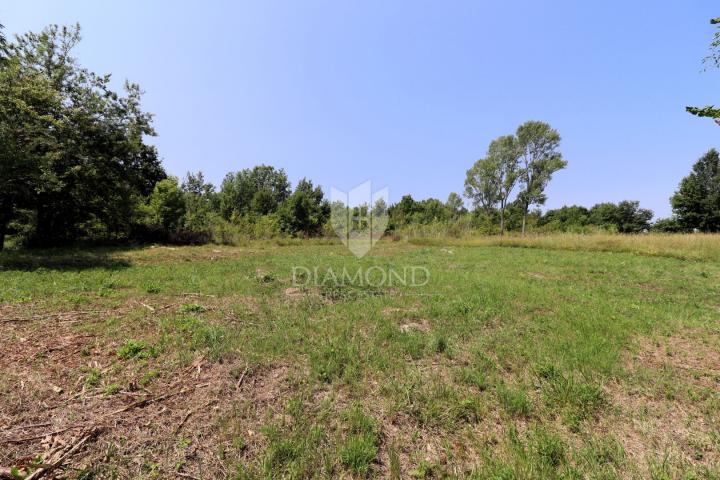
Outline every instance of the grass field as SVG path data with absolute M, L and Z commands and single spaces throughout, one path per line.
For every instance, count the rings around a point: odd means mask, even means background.
M 327 241 L 254 242 L 242 247 L 168 247 L 40 252 L 11 251 L 0 254 L 0 475 L 61 465 L 66 478 L 454 478 L 533 479 L 720 478 L 720 238 L 713 236 L 652 236 L 640 237 L 542 237 L 531 239 L 383 241 L 360 261 L 338 243 Z M 425 285 L 292 285 L 292 271 L 296 266 L 326 270 L 423 267 L 431 274 Z

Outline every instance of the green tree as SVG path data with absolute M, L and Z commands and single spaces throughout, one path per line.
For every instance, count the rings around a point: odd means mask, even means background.
M 461 215 L 466 212 L 463 201 L 461 196 L 455 192 L 451 192 L 448 197 L 445 206 L 448 211 L 449 215 L 452 219 L 457 219 Z
M 571 206 L 564 206 L 558 209 L 552 209 L 545 212 L 538 221 L 538 226 L 545 227 L 550 230 L 567 232 L 581 229 L 589 223 L 589 210 L 582 206 L 573 205 Z
M 654 222 L 652 226 L 652 230 L 656 232 L 671 233 L 677 233 L 683 231 L 682 227 L 677 220 L 677 218 L 661 218 Z
M 639 233 L 645 230 L 649 230 L 651 226 L 650 222 L 654 213 L 650 210 L 640 208 L 638 201 L 622 201 L 618 204 L 610 203 L 601 203 L 593 206 L 589 211 L 588 215 L 590 223 L 597 226 L 614 230 L 621 233 Z
M 312 182 L 303 178 L 297 185 L 295 190 L 285 202 L 279 212 L 281 229 L 293 235 L 312 236 L 321 234 L 324 226 L 330 216 L 331 209 L 330 205 L 324 198 L 323 191 L 319 186 L 315 187 Z
M 175 231 L 180 230 L 184 223 L 184 218 L 186 210 L 185 196 L 178 184 L 178 179 L 174 177 L 169 177 L 157 183 L 149 199 L 148 205 L 149 221 L 153 224 L 161 226 L 168 231 Z
M 692 172 L 681 181 L 678 190 L 671 198 L 671 204 L 679 225 L 686 230 L 698 229 L 706 232 L 715 232 L 720 231 L 720 155 L 717 150 L 711 149 L 698 160 L 692 167 Z
M 19 57 L 4 58 L 0 65 L 0 140 L 0 211 L 0 250 L 3 250 L 8 223 L 14 218 L 17 209 L 34 207 L 43 172 L 48 172 L 48 165 L 57 146 L 53 133 L 60 123 L 52 113 L 60 111 L 62 98 L 43 75 L 22 67 Z M 47 176 L 46 182 L 52 178 Z
M 388 207 L 386 201 L 382 197 L 377 199 L 373 206 L 372 211 L 372 216 L 375 218 L 383 217 L 381 216 L 388 214 Z
M 498 203 L 500 194 L 497 174 L 499 166 L 495 158 L 486 157 L 479 160 L 466 172 L 465 187 L 465 196 L 472 201 L 474 208 L 480 208 L 488 214 L 494 211 Z
M 413 216 L 419 208 L 411 195 L 404 195 L 398 203 L 391 206 L 388 210 L 391 228 L 395 228 L 405 226 L 413 221 Z
M 710 45 L 710 54 L 702 61 L 705 63 L 710 63 L 716 68 L 720 68 L 720 28 L 714 33 L 713 39 Z M 720 109 L 712 105 L 710 105 L 703 107 L 693 107 L 689 106 L 685 109 L 690 113 L 699 117 L 708 117 L 720 122 Z M 720 16 L 710 20 L 711 24 L 720 27 Z
M 519 164 L 520 150 L 518 141 L 512 134 L 494 139 L 490 144 L 485 158 L 478 161 L 467 173 L 465 184 L 466 194 L 476 206 L 481 206 L 489 214 L 497 208 L 500 215 L 500 234 L 503 235 L 505 231 L 505 214 L 510 196 L 518 180 L 519 174 Z
M 222 182 L 219 195 L 220 199 L 220 209 L 223 217 L 227 220 L 251 213 L 261 215 L 276 212 L 290 194 L 290 184 L 284 170 L 265 165 L 261 165 L 249 169 L 245 169 L 235 173 L 229 173 Z
M 206 230 L 211 226 L 214 216 L 214 212 L 217 203 L 215 189 L 211 183 L 206 182 L 202 172 L 192 173 L 188 172 L 185 179 L 182 184 L 181 189 L 185 197 L 185 210 L 184 227 L 189 230 L 195 231 Z
M 82 238 L 122 238 L 129 234 L 139 197 L 149 194 L 157 181 L 165 177 L 155 149 L 144 143 L 144 137 L 155 134 L 151 124 L 151 115 L 140 109 L 141 90 L 138 85 L 126 83 L 124 97 L 109 89 L 110 75 L 101 76 L 80 67 L 72 52 L 80 40 L 80 26 L 64 27 L 53 25 L 38 34 L 27 33 L 8 46 L 8 57 L 1 62 L 0 127 L 3 134 L 3 187 L 0 201 L 6 218 L 19 208 L 32 209 L 36 220 L 30 231 L 30 242 L 41 245 L 54 245 Z
M 518 141 L 513 135 L 506 135 L 498 138 L 492 141 L 488 149 L 487 157 L 493 159 L 496 166 L 496 182 L 498 190 L 497 197 L 499 205 L 500 221 L 500 234 L 503 235 L 505 231 L 505 213 L 509 198 L 517 182 L 519 175 L 519 164 L 520 150 Z
M 523 209 L 522 235 L 525 234 L 528 213 L 532 205 L 542 206 L 546 200 L 545 190 L 554 173 L 566 167 L 567 163 L 562 157 L 559 148 L 561 138 L 558 132 L 545 122 L 535 121 L 529 121 L 518 127 L 516 134 L 519 148 L 521 152 L 520 161 L 519 179 L 521 186 L 521 190 L 518 195 L 518 200 Z

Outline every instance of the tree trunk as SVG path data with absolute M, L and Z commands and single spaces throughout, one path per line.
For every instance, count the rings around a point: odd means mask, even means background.
M 9 208 L 5 207 L 4 205 L 0 205 L 0 251 L 3 251 L 4 247 L 6 233 L 8 224 L 10 219 L 10 215 Z
M 521 236 L 524 237 L 525 235 L 526 227 L 527 209 L 526 207 L 523 213 L 522 227 Z
M 504 220 L 504 208 L 501 208 L 500 213 L 500 235 L 501 237 L 504 236 L 505 223 Z

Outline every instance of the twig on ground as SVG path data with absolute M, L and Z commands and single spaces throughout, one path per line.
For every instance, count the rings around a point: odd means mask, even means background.
M 188 410 L 181 421 L 177 426 L 174 431 L 174 434 L 177 435 L 189 418 L 193 412 L 193 410 Z
M 155 308 L 142 302 L 139 302 L 139 304 L 147 309 L 152 312 L 155 312 Z
M 201 407 L 196 408 L 191 410 L 188 410 L 181 421 L 175 429 L 173 434 L 177 435 L 189 418 L 192 415 L 202 409 L 204 409 L 217 402 L 217 399 L 212 399 Z
M 136 401 L 124 407 L 100 416 L 98 419 L 101 420 L 135 408 L 139 408 L 171 398 L 208 385 L 210 383 L 206 383 L 184 388 L 178 391 L 165 394 L 155 397 Z M 69 426 L 49 433 L 27 437 L 20 438 L 0 439 L 0 445 L 11 443 L 13 444 L 22 443 L 47 437 L 48 436 L 54 436 L 69 430 L 88 427 L 87 423 Z
M 236 390 L 239 389 L 249 369 L 249 368 L 247 365 L 245 369 L 239 378 L 236 384 Z
M 200 480 L 199 478 L 182 472 L 176 472 L 176 475 L 183 478 L 188 478 L 194 480 Z
M 97 314 L 106 314 L 110 311 L 100 310 L 83 310 L 81 311 L 73 311 L 52 313 L 32 315 L 24 317 L 14 317 L 2 319 L 0 323 L 18 323 L 36 320 L 42 320 L 61 319 L 64 317 Z
M 195 389 L 209 385 L 209 382 L 204 384 L 200 384 L 193 386 L 184 388 L 176 392 L 167 393 L 153 398 L 140 400 L 124 407 L 104 415 L 100 418 L 105 418 L 130 410 L 134 408 L 143 407 L 150 404 L 165 400 L 172 397 L 186 393 Z
M 13 444 L 24 443 L 29 441 L 41 439 L 50 436 L 54 436 L 67 431 L 75 429 L 87 427 L 83 424 L 78 425 L 73 425 L 60 429 L 47 433 L 45 433 L 28 437 L 15 438 L 5 439 L 0 439 L 0 444 Z
M 66 449 L 59 456 L 56 460 L 49 462 L 49 464 L 37 469 L 29 476 L 24 480 L 35 480 L 51 472 L 63 464 L 63 462 L 77 451 L 91 438 L 97 434 L 100 430 L 97 426 L 80 437 L 73 445 Z

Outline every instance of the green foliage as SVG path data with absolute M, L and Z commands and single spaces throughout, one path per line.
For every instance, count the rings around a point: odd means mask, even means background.
M 98 75 L 80 67 L 72 52 L 80 40 L 80 27 L 61 27 L 52 25 L 39 34 L 31 33 L 19 36 L 8 48 L 8 57 L 0 66 L 0 129 L 3 140 L 0 152 L 0 235 L 4 236 L 6 226 L 21 208 L 33 210 L 33 225 L 27 231 L 27 242 L 36 245 L 54 245 L 82 239 L 123 239 L 130 235 L 137 198 L 149 194 L 156 182 L 165 177 L 155 148 L 144 143 L 144 137 L 154 135 L 150 115 L 142 111 L 140 105 L 141 91 L 138 85 L 125 83 L 125 97 L 110 90 L 110 75 Z
M 205 182 L 204 176 L 202 172 L 195 173 L 187 173 L 186 177 L 182 184 L 181 189 L 184 194 L 185 212 L 183 224 L 184 228 L 191 231 L 201 231 L 211 229 L 213 224 L 217 221 L 218 199 L 214 186 L 210 183 Z
M 389 220 L 389 229 L 391 230 L 410 225 L 427 225 L 438 222 L 446 222 L 458 214 L 450 211 L 447 206 L 437 199 L 431 198 L 420 201 L 415 201 L 411 195 L 404 195 L 399 203 L 393 205 L 388 208 Z
M 249 169 L 245 169 L 235 173 L 228 173 L 222 183 L 218 198 L 219 206 L 221 215 L 227 220 L 235 219 L 251 213 L 262 215 L 276 212 L 290 194 L 290 184 L 284 170 L 265 165 L 261 165 Z
M 523 234 L 525 230 L 525 220 L 531 205 L 542 205 L 546 202 L 545 190 L 554 173 L 566 167 L 567 163 L 562 157 L 559 148 L 561 138 L 558 132 L 545 122 L 535 121 L 528 121 L 518 127 L 516 134 L 518 147 L 521 151 L 520 161 L 521 165 L 519 179 L 521 190 L 518 195 L 518 202 L 524 208 Z
M 85 385 L 89 387 L 93 388 L 99 385 L 102 377 L 102 374 L 100 370 L 96 368 L 93 368 L 89 370 L 85 380 Z
M 288 421 L 274 423 L 262 429 L 267 441 L 267 445 L 262 460 L 261 466 L 266 478 L 280 478 L 297 479 L 310 478 L 317 475 L 324 468 L 323 461 L 323 447 L 328 439 L 322 427 L 312 422 L 313 417 L 306 404 L 301 399 L 297 397 L 292 399 L 286 409 Z
M 279 221 L 281 229 L 288 234 L 304 236 L 316 236 L 321 234 L 323 228 L 330 216 L 330 204 L 325 200 L 322 188 L 313 186 L 312 182 L 303 178 L 298 184 L 294 192 L 283 204 L 279 212 Z
M 451 192 L 448 197 L 445 206 L 451 219 L 456 221 L 462 215 L 466 214 L 467 210 L 464 205 L 464 203 L 461 196 L 455 192 Z
M 499 164 L 494 158 L 484 158 L 477 161 L 466 173 L 465 188 L 465 196 L 470 198 L 476 208 L 481 208 L 487 213 L 492 212 L 495 208 L 499 201 Z
M 572 205 L 546 211 L 540 218 L 538 222 L 538 226 L 545 227 L 545 229 L 550 231 L 573 232 L 582 232 L 584 226 L 590 225 L 589 210 L 583 206 Z
M 201 305 L 195 304 L 185 304 L 183 305 L 182 305 L 179 311 L 182 313 L 202 313 L 206 311 L 205 307 Z
M 703 59 L 703 63 L 710 63 L 716 68 L 720 67 L 720 28 L 714 34 L 713 40 L 710 45 L 710 52 L 708 56 Z M 715 106 L 710 105 L 703 107 L 686 107 L 686 111 L 698 117 L 707 117 L 716 119 L 720 119 L 720 108 L 716 108 Z M 720 25 L 720 17 L 711 19 L 710 22 L 713 25 Z
M 520 145 L 518 139 L 512 135 L 506 135 L 493 140 L 488 147 L 486 158 L 477 161 L 473 167 L 467 171 L 465 183 L 466 196 L 471 199 L 476 206 L 481 206 L 488 214 L 499 206 L 500 220 L 500 233 L 503 234 L 505 230 L 505 212 L 511 194 L 519 177 L 522 173 L 519 168 L 519 160 L 521 153 Z
M 697 229 L 706 232 L 715 232 L 720 231 L 720 155 L 717 150 L 711 149 L 696 162 L 693 166 L 692 172 L 682 180 L 677 191 L 672 197 L 671 202 L 678 224 L 685 230 Z
M 671 233 L 675 233 L 680 232 L 684 230 L 677 218 L 662 218 L 655 221 L 652 226 L 652 230 L 655 232 Z
M 639 208 L 639 201 L 623 201 L 617 204 L 609 203 L 603 203 L 593 206 L 588 213 L 588 223 L 622 233 L 639 233 L 643 231 L 647 231 L 651 228 L 650 221 L 654 215 L 651 210 Z
M 538 225 L 544 231 L 556 231 L 578 233 L 584 233 L 591 232 L 593 228 L 604 231 L 623 233 L 639 233 L 649 230 L 652 226 L 650 222 L 653 216 L 653 211 L 641 208 L 638 201 L 622 201 L 617 204 L 611 203 L 603 203 L 595 205 L 589 209 L 581 206 L 566 206 L 545 212 L 538 220 Z
M 157 183 L 154 188 L 152 193 L 149 198 L 148 209 L 149 221 L 170 231 L 178 230 L 183 225 L 183 221 L 186 210 L 185 200 L 185 196 L 179 187 L 177 178 L 170 177 Z
M 119 392 L 120 392 L 121 388 L 118 384 L 109 384 L 105 387 L 104 392 L 104 394 L 109 396 L 114 395 Z

